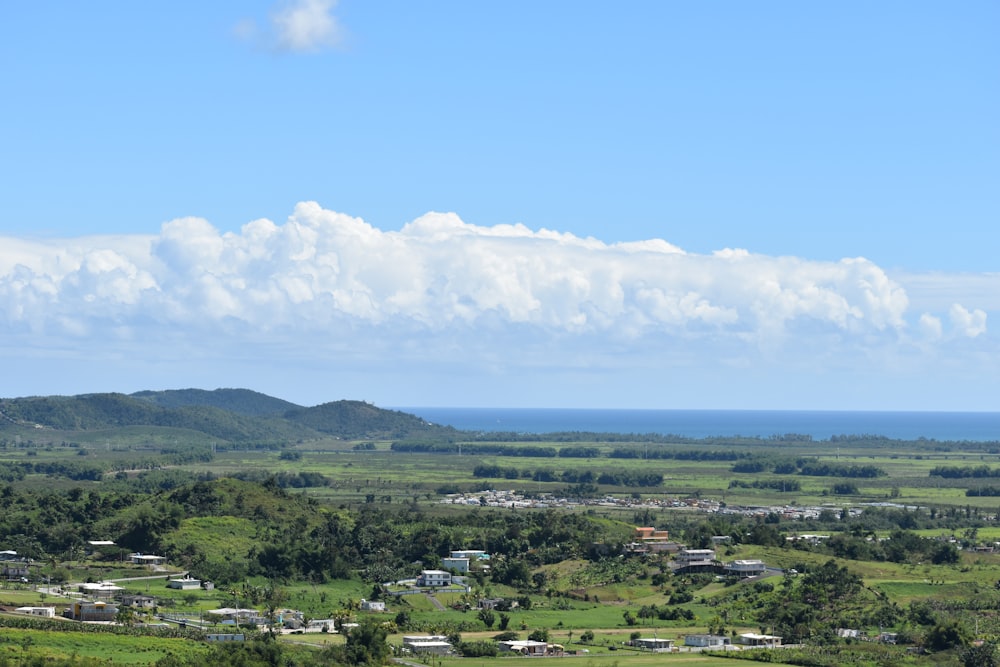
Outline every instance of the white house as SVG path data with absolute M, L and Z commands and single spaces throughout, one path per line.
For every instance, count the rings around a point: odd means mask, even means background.
M 499 647 L 501 652 L 508 652 L 517 653 L 527 656 L 545 656 L 549 645 L 545 642 L 530 640 L 507 640 L 499 642 Z
M 715 559 L 715 551 L 711 549 L 683 549 L 675 553 L 673 567 L 678 571 L 696 572 L 701 571 L 714 571 L 718 564 Z
M 451 573 L 443 570 L 423 570 L 417 580 L 417 585 L 424 587 L 438 587 L 447 586 L 452 583 L 452 577 Z
M 482 550 L 452 550 L 450 554 L 450 558 L 465 558 L 471 560 L 490 560 L 490 555 Z
M 192 578 L 190 576 L 186 576 L 180 579 L 170 579 L 167 584 L 169 588 L 173 589 L 186 590 L 201 589 L 201 580 Z
M 468 573 L 470 568 L 470 558 L 465 558 L 450 557 L 448 558 L 442 558 L 442 568 L 449 570 L 453 570 L 459 573 Z
M 730 638 L 724 635 L 700 634 L 695 634 L 691 635 L 686 635 L 684 645 L 687 646 L 707 648 L 718 648 L 730 645 Z
M 120 594 L 123 588 L 111 582 L 103 581 L 105 582 L 90 582 L 79 584 L 78 588 L 80 592 L 84 593 L 91 596 L 105 598 L 112 598 Z
M 403 647 L 413 653 L 426 653 L 443 655 L 451 652 L 452 647 L 445 636 L 435 635 L 403 636 Z
M 715 551 L 711 549 L 682 549 L 675 556 L 676 561 L 684 565 L 711 564 L 715 558 Z
M 779 636 L 768 635 L 755 633 L 744 633 L 739 635 L 740 643 L 747 646 L 756 647 L 776 647 L 782 645 L 782 638 Z
M 48 618 L 55 618 L 55 608 L 42 606 L 40 607 L 32 607 L 20 607 L 15 609 L 15 612 L 23 614 Z
M 336 627 L 336 623 L 335 619 L 312 619 L 307 622 L 305 628 L 305 632 L 324 632 L 324 628 L 326 632 L 333 632 Z
M 221 608 L 213 610 L 208 610 L 204 613 L 216 621 L 224 624 L 251 625 L 265 625 L 267 621 L 257 610 L 250 608 L 239 607 L 237 608 Z
M 762 575 L 766 570 L 766 566 L 761 560 L 749 559 L 747 560 L 735 560 L 726 564 L 725 569 L 727 574 L 742 577 L 750 577 Z
M 165 563 L 166 559 L 164 556 L 160 556 L 138 553 L 134 553 L 130 555 L 131 564 L 151 566 L 160 565 Z
M 110 540 L 88 540 L 88 545 L 93 548 L 98 548 L 111 547 L 116 546 L 114 541 Z
M 386 610 L 384 601 L 373 601 L 362 599 L 360 602 L 360 607 L 361 611 L 376 612 L 385 612 Z
M 157 601 L 155 597 L 138 594 L 122 595 L 120 602 L 122 606 L 143 609 L 154 609 L 157 605 Z
M 672 650 L 674 641 L 672 639 L 656 638 L 638 638 L 631 640 L 631 645 L 636 648 L 643 651 L 662 652 L 668 652 Z

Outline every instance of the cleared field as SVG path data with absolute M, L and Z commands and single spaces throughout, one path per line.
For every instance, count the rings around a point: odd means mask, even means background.
M 825 443 L 747 445 L 740 443 L 704 447 L 709 451 L 722 450 L 786 460 L 802 459 L 845 466 L 876 466 L 885 476 L 868 479 L 732 472 L 733 460 L 634 459 L 606 457 L 614 447 L 641 447 L 640 443 L 536 442 L 532 446 L 554 450 L 569 447 L 593 450 L 601 455 L 594 458 L 540 457 L 426 453 L 391 451 L 387 442 L 373 442 L 374 450 L 356 451 L 357 442 L 333 440 L 303 443 L 290 448 L 300 457 L 294 461 L 282 460 L 278 451 L 235 450 L 218 452 L 211 462 L 179 466 L 192 471 L 223 475 L 253 471 L 276 473 L 310 472 L 327 477 L 330 485 L 305 489 L 312 496 L 348 506 L 365 503 L 431 502 L 444 490 L 473 491 L 486 488 L 513 489 L 529 494 L 564 493 L 571 484 L 561 481 L 539 481 L 539 472 L 558 479 L 566 472 L 610 473 L 623 472 L 662 474 L 663 482 L 655 488 L 596 484 L 597 492 L 646 498 L 686 497 L 694 495 L 740 505 L 818 505 L 829 503 L 836 507 L 854 503 L 889 501 L 929 506 L 970 506 L 981 511 L 996 512 L 1000 505 L 1000 498 L 966 496 L 966 490 L 989 484 L 989 480 L 932 478 L 928 472 L 940 465 L 1000 466 L 1000 456 L 979 451 L 934 452 L 920 447 L 908 452 L 904 443 L 873 443 L 866 449 L 844 446 L 838 450 Z M 780 482 L 793 480 L 799 487 L 787 493 L 775 488 L 730 488 L 732 482 Z M 476 477 L 476 466 L 494 466 L 518 472 L 516 477 Z M 661 449 L 688 453 L 699 448 L 699 444 L 657 445 Z M 857 490 L 849 494 L 836 494 L 834 486 L 849 480 Z M 498 443 L 516 449 L 518 443 Z
M 20 664 L 23 655 L 43 656 L 47 659 L 93 658 L 111 661 L 115 664 L 136 665 L 151 665 L 170 654 L 187 657 L 195 657 L 207 654 L 209 647 L 206 643 L 192 641 L 188 639 L 165 639 L 141 636 L 129 636 L 91 632 L 49 632 L 4 628 L 3 640 L 0 644 L 0 656 Z

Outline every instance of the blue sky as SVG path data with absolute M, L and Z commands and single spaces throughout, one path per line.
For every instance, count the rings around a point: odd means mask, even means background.
M 306 404 L 357 397 L 382 405 L 997 410 L 1000 213 L 1000 43 L 994 38 L 1000 7 L 991 2 L 792 3 L 400 2 L 262 1 L 202 3 L 17 3 L 3 9 L 0 32 L 0 348 L 2 396 L 187 387 L 244 386 Z

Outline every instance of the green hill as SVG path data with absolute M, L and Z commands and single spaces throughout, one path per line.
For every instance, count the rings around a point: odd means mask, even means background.
M 364 438 L 407 438 L 433 436 L 446 436 L 458 433 L 455 429 L 432 424 L 412 414 L 383 409 L 362 401 L 341 400 L 309 408 L 290 410 L 283 415 L 287 420 L 307 426 L 319 432 L 349 439 Z
M 220 388 L 213 391 L 189 388 L 191 389 L 155 391 L 141 391 L 129 395 L 167 409 L 186 407 L 201 406 L 213 407 L 243 415 L 259 417 L 271 417 L 280 416 L 289 410 L 298 409 L 303 406 L 247 389 Z
M 334 436 L 342 439 L 379 438 L 448 437 L 455 430 L 432 425 L 413 415 L 384 409 L 359 401 L 339 401 L 308 408 L 252 391 L 240 389 L 220 389 L 213 391 L 191 389 L 168 391 L 144 391 L 131 395 L 109 393 L 0 399 L 0 430 L 31 429 L 33 439 L 39 439 L 45 431 L 73 432 L 103 431 L 138 427 L 185 429 L 205 434 L 211 438 L 229 442 L 286 442 L 304 439 Z

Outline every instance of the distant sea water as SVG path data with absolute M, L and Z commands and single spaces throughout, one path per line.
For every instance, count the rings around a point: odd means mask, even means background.
M 464 430 L 492 432 L 541 433 L 574 431 L 589 432 L 677 435 L 695 438 L 727 436 L 767 437 L 792 433 L 810 435 L 816 440 L 826 440 L 838 435 L 878 435 L 893 439 L 908 440 L 925 439 L 943 441 L 1000 441 L 1000 412 L 804 411 L 748 410 L 572 409 L 542 408 L 479 408 L 405 407 L 396 409 L 418 416 L 430 422 Z

